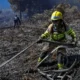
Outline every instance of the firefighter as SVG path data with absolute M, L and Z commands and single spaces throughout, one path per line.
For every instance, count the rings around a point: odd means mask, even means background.
M 51 20 L 52 22 L 48 27 L 46 31 L 42 34 L 37 42 L 37 43 L 41 43 L 42 41 L 42 39 L 48 39 L 52 41 L 65 42 L 67 41 L 65 40 L 67 40 L 65 35 L 67 34 L 68 35 L 72 37 L 72 42 L 76 43 L 76 35 L 73 29 L 66 24 L 63 19 L 63 16 L 61 12 L 56 10 L 56 11 L 53 12 L 51 16 Z M 47 44 L 49 45 L 43 47 L 43 51 L 38 59 L 38 63 L 48 54 L 57 46 L 59 46 L 51 43 Z M 66 49 L 65 48 L 61 48 L 57 50 L 57 53 L 59 56 L 58 58 L 58 62 L 57 66 L 58 64 L 58 69 L 62 69 L 63 67 L 62 60 L 61 59 L 61 55 L 59 54 L 58 53 L 62 53 L 65 54 L 66 53 Z
M 20 18 L 16 15 L 15 14 L 14 21 L 14 28 L 17 27 L 19 27 L 21 24 Z

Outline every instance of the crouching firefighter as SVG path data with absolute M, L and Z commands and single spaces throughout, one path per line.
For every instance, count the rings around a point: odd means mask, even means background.
M 56 10 L 57 11 L 55 11 L 52 13 L 51 18 L 52 23 L 50 24 L 49 25 L 46 31 L 42 34 L 37 42 L 38 43 L 42 43 L 42 39 L 46 39 L 47 38 L 52 41 L 65 42 L 66 42 L 67 39 L 66 38 L 65 34 L 66 34 L 72 37 L 72 42 L 76 42 L 76 35 L 73 29 L 68 26 L 63 20 L 63 16 L 61 12 Z M 48 54 L 57 46 L 59 46 L 51 43 L 47 44 L 49 45 L 43 47 L 43 51 L 38 59 L 38 63 Z M 58 64 L 58 69 L 63 69 L 64 65 L 63 66 L 60 56 L 58 59 L 58 63 L 57 66 Z M 61 52 L 61 53 L 65 54 L 66 53 L 66 49 L 65 48 L 61 48 L 57 50 L 57 54 Z

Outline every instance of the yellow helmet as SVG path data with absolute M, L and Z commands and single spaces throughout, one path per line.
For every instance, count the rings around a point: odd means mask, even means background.
M 62 13 L 58 11 L 55 11 L 52 13 L 51 20 L 58 20 L 63 18 L 62 15 Z

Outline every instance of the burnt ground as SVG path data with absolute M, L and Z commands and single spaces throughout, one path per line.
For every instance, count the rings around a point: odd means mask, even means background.
M 15 55 L 26 47 L 27 47 L 33 43 L 37 38 L 38 40 L 38 35 L 41 35 L 39 34 L 43 32 L 41 31 L 45 31 L 41 28 L 41 30 L 33 26 L 34 27 L 24 27 L 18 28 L 12 29 L 14 28 L 10 29 L 1 30 L 0 36 L 1 38 L 1 44 L 0 48 L 1 46 L 0 53 L 0 58 L 1 56 L 0 64 L 5 61 L 9 59 Z M 39 48 L 36 47 L 38 47 L 36 43 L 35 45 L 34 45 L 23 53 L 17 57 L 12 61 L 1 68 L 0 72 L 0 76 L 2 80 L 4 79 L 2 78 L 8 78 L 8 80 L 14 80 L 12 79 L 18 80 L 22 80 L 23 75 L 25 74 L 27 69 L 31 67 L 33 67 L 37 64 L 36 63 L 38 56 L 39 53 L 37 52 L 40 51 Z M 16 69 L 15 71 L 13 70 Z M 37 36 L 36 34 L 37 32 Z
M 26 47 L 27 47 L 36 41 L 41 34 L 47 29 L 41 25 L 45 24 L 43 23 L 44 21 L 41 22 L 42 24 L 36 23 L 38 22 L 34 23 L 27 23 L 27 22 L 21 26 L 19 27 L 21 28 L 16 28 L 14 29 L 15 28 L 0 29 L 0 64 L 6 61 L 11 58 Z M 14 59 L 2 67 L 0 69 L 0 80 L 47 80 L 41 76 L 38 72 L 30 73 L 26 73 L 30 68 L 35 69 L 36 63 L 37 65 L 37 60 L 39 56 L 40 52 L 41 54 L 41 50 L 43 46 L 44 45 L 45 45 L 44 43 L 40 44 L 35 43 L 34 45 L 25 51 Z M 64 19 L 71 25 L 69 26 L 72 26 L 75 31 L 77 35 L 78 40 L 80 40 L 80 17 L 79 12 L 76 13 L 66 14 L 67 18 Z M 80 72 L 80 68 L 78 66 L 76 74 L 73 79 L 74 80 L 80 80 L 80 75 L 79 77 Z M 69 53 L 72 54 L 79 54 L 79 48 L 75 49 L 69 49 Z M 73 16 L 74 14 L 74 18 Z

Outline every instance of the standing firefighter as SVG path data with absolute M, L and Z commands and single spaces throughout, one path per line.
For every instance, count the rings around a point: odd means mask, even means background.
M 16 15 L 15 14 L 14 21 L 14 28 L 17 27 L 19 27 L 21 24 L 20 18 Z
M 42 42 L 41 39 L 43 39 L 47 38 L 51 40 L 52 41 L 65 42 L 67 40 L 65 34 L 67 34 L 71 36 L 72 38 L 72 42 L 76 42 L 76 35 L 72 28 L 69 28 L 69 26 L 67 26 L 63 20 L 63 16 L 61 12 L 56 10 L 56 11 L 53 12 L 51 17 L 52 23 L 48 26 L 47 30 L 43 33 L 37 43 L 41 43 Z M 47 54 L 48 54 L 57 46 L 59 46 L 51 43 L 49 43 L 49 45 L 44 47 L 43 49 L 43 53 L 41 54 L 38 60 L 39 63 Z M 60 57 L 58 57 L 58 62 L 57 66 L 58 64 L 58 69 L 62 69 L 63 67 L 62 61 Z M 61 53 L 60 52 L 64 54 L 65 52 L 66 54 L 66 49 L 65 48 L 62 48 L 58 49 L 57 53 Z

